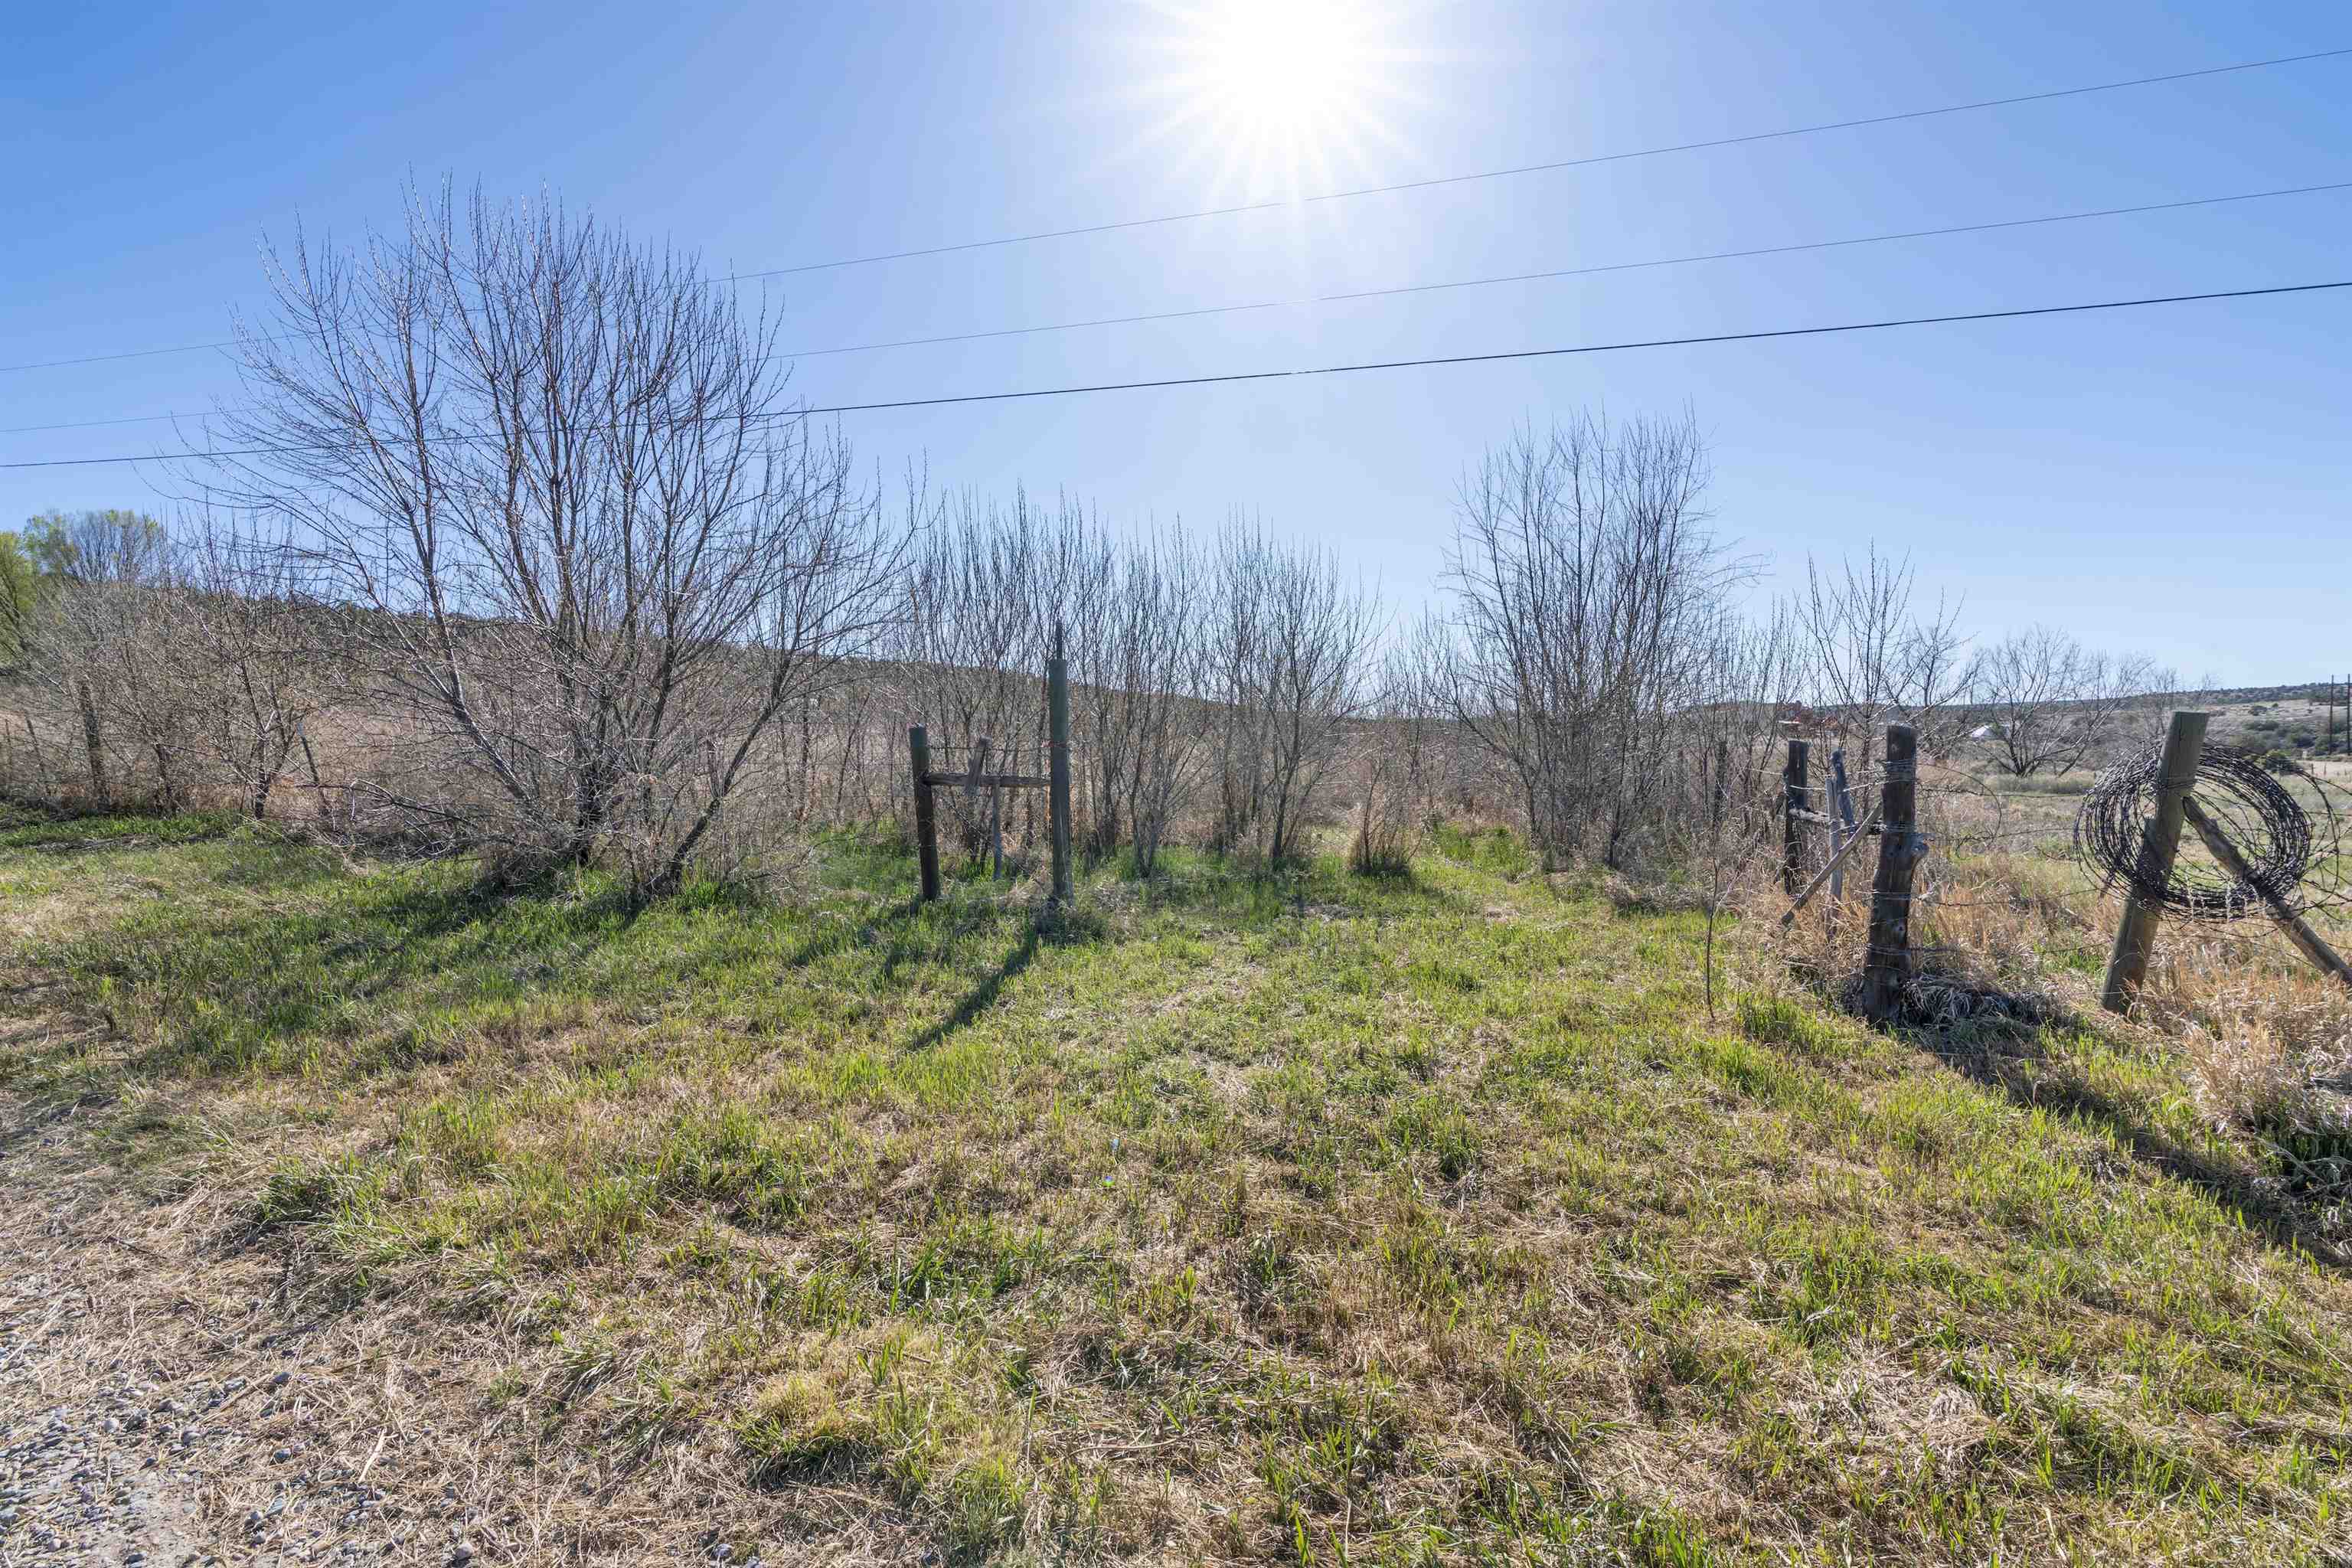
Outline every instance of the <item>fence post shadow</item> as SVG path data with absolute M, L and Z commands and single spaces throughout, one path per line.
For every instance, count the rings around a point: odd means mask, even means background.
M 2191 1149 L 2152 1125 L 2130 1107 L 2062 1065 L 2050 1064 L 2030 1042 L 2015 1051 L 2002 1051 L 1988 1041 L 1955 1046 L 1914 1025 L 1895 1028 L 1896 1037 L 1932 1055 L 1958 1074 L 2001 1093 L 2018 1108 L 2050 1111 L 2104 1129 L 2130 1157 L 2211 1197 L 2273 1246 L 2297 1250 L 2339 1274 L 2352 1274 L 2352 1258 L 2304 1204 L 2265 1189 L 2255 1177 Z M 2031 1066 L 2042 1061 L 2050 1069 L 2037 1075 Z
M 938 1046 L 994 1006 L 1005 984 L 1024 973 L 1031 963 L 1045 934 L 1043 923 L 1033 921 L 1026 925 L 1022 939 L 994 969 L 961 998 L 946 1017 L 917 1033 L 905 1047 L 911 1052 L 924 1051 Z

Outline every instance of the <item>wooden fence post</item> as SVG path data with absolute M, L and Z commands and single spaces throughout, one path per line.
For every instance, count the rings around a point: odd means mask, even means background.
M 921 898 L 926 901 L 938 900 L 940 891 L 939 862 L 932 787 L 929 782 L 929 752 L 925 727 L 917 724 L 909 729 L 909 747 L 914 795 L 915 828 L 920 873 Z
M 1829 887 L 1831 897 L 1830 910 L 1835 911 L 1843 897 L 1842 863 L 1843 847 L 1859 831 L 1847 778 L 1843 750 L 1841 746 L 1833 750 L 1830 758 L 1829 810 L 1835 821 L 1831 828 L 1832 868 Z
M 1916 833 L 1916 736 L 1913 726 L 1895 722 L 1887 726 L 1879 829 L 1880 846 L 1865 954 L 1863 1004 L 1866 1017 L 1884 1024 L 1896 1016 L 1913 966 L 1909 938 L 1914 872 L 1926 847 Z
M 1792 737 L 1789 741 L 1785 772 L 1783 868 L 1784 891 L 1792 898 L 1799 892 L 1803 881 L 1802 869 L 1805 824 L 1800 814 L 1808 809 L 1809 785 L 1809 742 Z
M 2210 714 L 2186 709 L 2173 713 L 2160 765 L 2155 812 L 2143 833 L 2136 871 L 2140 881 L 2168 881 L 2176 860 L 2184 818 L 2183 802 L 2194 784 Z M 2141 898 L 2135 889 L 2128 896 L 2103 985 L 2102 1005 L 2112 1012 L 2127 1012 L 2144 983 L 2162 907 Z
M 1073 897 L 1071 847 L 1070 708 L 1064 632 L 1057 621 L 1052 654 L 1048 662 L 1049 736 L 1049 804 L 1053 886 L 1051 902 L 1056 908 L 1066 905 Z

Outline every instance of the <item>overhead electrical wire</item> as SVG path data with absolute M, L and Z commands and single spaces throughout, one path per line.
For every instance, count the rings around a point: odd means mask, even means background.
M 2352 180 L 2323 184 L 1831 239 L 1338 292 L 1009 328 L 994 329 L 788 352 L 773 357 L 793 360 L 1266 310 L 1517 283 L 1552 280 L 1721 260 L 1749 258 L 2019 228 L 2350 190 Z M 164 414 L 0 427 L 0 435 L 212 417 L 211 413 Z
M 729 282 L 873 264 L 1338 201 L 1779 140 L 2235 73 L 2352 55 L 2350 47 L 2221 66 L 1774 130 L 1341 190 L 1287 198 L 810 263 L 733 275 Z
M 1474 183 L 1811 135 L 2189 80 L 2352 56 L 2352 46 L 2261 59 L 1765 131 L 1281 198 L 814 262 L 728 275 L 713 281 L 738 282 L 1032 243 Z M 228 348 L 234 341 L 215 342 L 0 365 L 0 374 Z
M 1324 376 L 1386 370 L 1486 363 L 1641 350 L 1820 336 L 1920 326 L 2035 318 L 2177 304 L 2305 294 L 2352 288 L 2352 279 L 2296 284 L 1784 328 L 1519 350 L 958 395 L 795 408 L 756 417 L 767 420 L 1057 397 L 1108 393 Z M 338 450 L 329 443 L 89 458 L 0 462 L 0 470 L 202 460 Z M 478 438 L 453 435 L 436 440 L 460 441 Z

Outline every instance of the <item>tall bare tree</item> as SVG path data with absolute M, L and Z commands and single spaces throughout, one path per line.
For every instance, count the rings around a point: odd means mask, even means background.
M 412 764 L 365 781 L 395 819 L 469 847 L 539 861 L 614 851 L 642 895 L 675 886 L 772 724 L 869 643 L 895 608 L 882 591 L 899 551 L 844 447 L 793 411 L 770 316 L 704 274 L 695 258 L 631 242 L 552 200 L 499 206 L 477 192 L 461 208 L 447 187 L 409 192 L 404 226 L 354 250 L 295 242 L 268 254 L 277 319 L 238 331 L 248 405 L 225 415 L 238 456 L 212 482 L 232 505 L 286 530 L 342 605 L 342 644 L 371 702 L 399 729 Z
M 330 622 L 302 553 L 275 536 L 239 531 L 225 519 L 206 517 L 184 531 L 174 587 L 173 640 L 183 670 L 185 740 L 197 774 L 227 793 L 241 809 L 257 820 L 267 817 L 272 795 L 310 724 L 330 706 L 335 682 L 332 643 L 318 635 Z
M 1151 874 L 1174 818 L 1191 798 L 1206 760 L 1207 706 L 1197 698 L 1202 637 L 1195 621 L 1196 599 L 1205 587 L 1203 563 L 1180 530 L 1125 542 L 1118 551 L 1100 608 L 1077 645 L 1087 655 L 1078 665 L 1080 727 L 1089 744 L 1088 793 L 1093 798 L 1093 838 L 1097 853 L 1109 853 L 1126 837 L 1139 873 Z
M 1638 419 L 1619 426 L 1589 414 L 1539 435 L 1525 430 L 1490 454 L 1464 485 L 1448 565 L 1456 650 L 1450 681 L 1456 717 L 1512 772 L 1530 833 L 1549 866 L 1587 852 L 1622 868 L 1656 844 L 1684 709 L 1707 696 L 1705 658 L 1728 589 L 1747 568 L 1726 552 L 1707 527 L 1706 447 L 1691 415 L 1674 419 Z
M 1303 853 L 1314 808 L 1340 754 L 1346 726 L 1361 711 L 1370 694 L 1370 656 L 1381 628 L 1377 598 L 1327 550 L 1279 542 L 1258 526 L 1234 519 L 1218 540 L 1213 566 L 1215 584 L 1203 671 L 1221 720 L 1216 755 L 1220 787 L 1218 847 L 1245 849 L 1270 865 Z
M 171 553 L 166 531 L 155 519 L 130 510 L 110 510 L 44 514 L 29 521 L 21 537 L 23 551 L 40 587 L 24 646 L 36 677 L 71 714 L 79 731 L 89 799 L 101 807 L 115 801 L 117 779 L 109 721 L 123 704 L 126 681 L 136 675 L 135 662 L 153 646 L 141 632 L 154 607 L 153 595 L 169 571 Z M 168 794 L 171 784 L 167 762 L 160 783 Z

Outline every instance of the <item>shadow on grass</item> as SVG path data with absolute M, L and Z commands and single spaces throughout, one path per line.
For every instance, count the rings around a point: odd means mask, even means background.
M 949 1013 L 908 1042 L 914 1051 L 933 1048 L 988 1012 L 1045 947 L 1116 940 L 1124 911 L 1153 908 L 1194 911 L 1233 930 L 1265 929 L 1304 919 L 1375 918 L 1469 907 L 1461 896 L 1417 880 L 1351 878 L 1331 858 L 1268 874 L 1186 855 L 1148 883 L 1089 882 L 1077 910 L 1050 921 L 1019 900 L 954 896 L 932 905 L 909 896 L 902 866 L 859 844 L 848 868 L 866 885 L 840 887 L 813 910 L 779 911 L 739 889 L 712 883 L 640 908 L 611 879 L 564 875 L 516 887 L 484 884 L 459 863 L 425 864 L 352 876 L 346 861 L 273 834 L 253 837 L 251 856 L 201 848 L 173 892 L 26 958 L 56 975 L 77 1006 L 123 1015 L 133 1053 L 117 1068 L 145 1079 L 317 1073 L 353 1082 L 456 1058 L 481 1030 L 543 1007 L 558 1017 L 570 1004 L 614 1002 L 660 1012 L 692 995 L 708 973 L 739 984 L 791 985 L 813 967 L 845 963 L 841 983 L 859 990 L 969 988 Z M 208 897 L 208 881 L 260 889 L 304 881 L 301 900 L 266 907 Z M 122 832 L 81 835 L 119 845 L 143 846 L 148 826 L 124 822 Z M 231 818 L 184 819 L 186 840 L 236 826 Z
M 9 1124 L 0 1127 L 0 1159 L 6 1159 L 21 1148 L 37 1142 L 70 1119 L 79 1109 L 106 1103 L 106 1096 L 90 1094 L 59 1102 L 54 1101 L 32 1107 Z
M 926 1051 L 941 1044 L 994 1006 L 1006 984 L 1028 969 L 1045 936 L 1040 925 L 1032 922 L 1018 943 L 990 973 L 962 997 L 946 1017 L 920 1031 L 909 1040 L 906 1048 L 911 1052 Z
M 884 931 L 900 931 L 919 915 L 923 907 L 919 897 L 909 897 L 894 902 L 863 921 L 853 921 L 845 918 L 827 921 L 779 960 L 782 969 L 798 971 L 873 942 Z M 893 952 L 900 939 L 893 937 Z
M 2044 1110 L 2105 1131 L 2135 1159 L 2207 1194 L 2276 1247 L 2296 1249 L 2337 1272 L 2352 1272 L 2352 1252 L 2347 1252 L 2344 1237 L 2326 1225 L 2317 1208 L 2238 1166 L 2186 1145 L 2156 1126 L 2133 1107 L 2043 1055 L 2035 1037 L 1956 1043 L 1930 1029 L 1905 1028 L 1899 1037 L 1935 1055 L 1962 1075 L 1998 1090 L 2021 1108 Z
M 310 1070 L 320 1042 L 350 1047 L 346 1068 L 358 1074 L 415 1064 L 434 1054 L 415 1016 L 437 1005 L 560 993 L 566 972 L 629 930 L 631 910 L 618 892 L 558 900 L 501 894 L 457 879 L 406 876 L 348 884 L 311 907 L 221 918 L 194 903 L 74 940 L 36 960 L 59 972 L 71 992 L 143 1005 L 156 1019 L 159 1038 L 124 1064 L 136 1075 L 239 1070 Z M 368 1028 L 354 1016 L 352 1004 L 382 1003 L 387 1029 Z
M 55 856 L 193 843 L 228 836 L 249 820 L 237 814 L 225 811 L 180 812 L 104 809 L 74 810 L 0 805 L 0 848 L 37 849 Z

